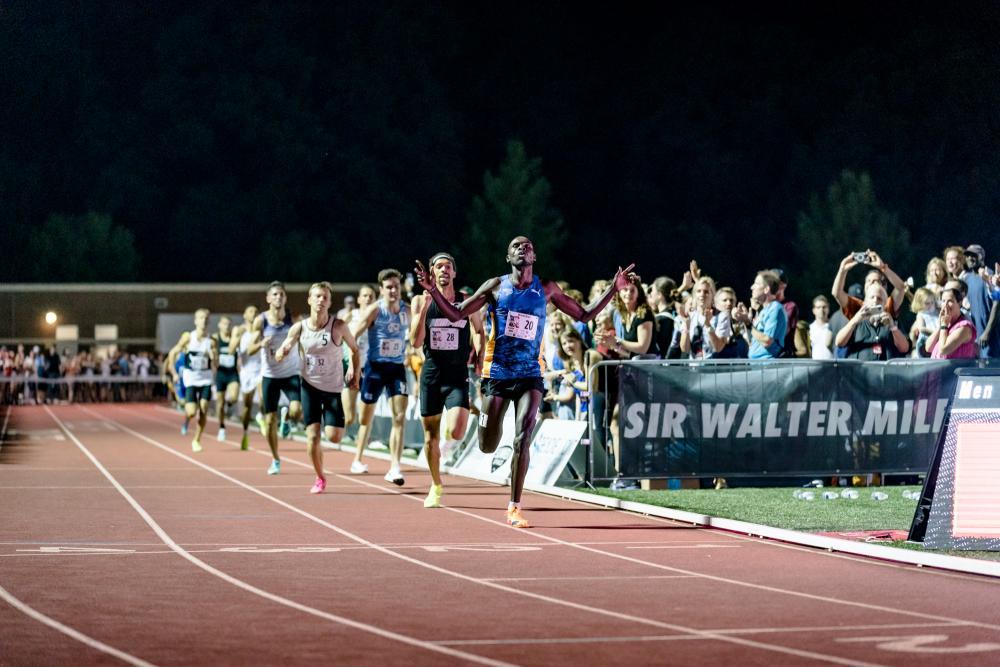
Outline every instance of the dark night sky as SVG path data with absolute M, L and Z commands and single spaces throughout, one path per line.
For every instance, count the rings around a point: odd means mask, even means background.
M 723 281 L 748 286 L 754 271 L 774 264 L 805 272 L 795 217 L 845 169 L 870 172 L 880 204 L 911 232 L 914 264 L 900 272 L 921 275 L 926 258 L 951 243 L 982 242 L 992 260 L 1000 254 L 995 212 L 1000 204 L 1000 3 L 840 3 L 819 9 L 794 3 L 749 8 L 746 3 L 583 8 L 582 3 L 441 3 L 13 2 L 0 7 L 0 226 L 9 247 L 24 248 L 50 215 L 104 214 L 133 233 L 141 262 L 135 278 L 145 281 L 230 281 L 288 279 L 370 280 L 382 265 L 408 266 L 413 258 L 459 243 L 471 199 L 482 192 L 483 173 L 498 168 L 509 140 L 518 138 L 541 165 L 571 235 L 560 253 L 565 276 L 580 284 L 612 272 L 617 262 L 635 260 L 644 279 L 664 272 L 677 278 L 691 256 Z M 75 279 L 63 265 L 5 252 L 0 280 Z M 54 258 L 79 251 L 79 247 L 53 247 Z M 847 238 L 835 257 L 854 249 Z

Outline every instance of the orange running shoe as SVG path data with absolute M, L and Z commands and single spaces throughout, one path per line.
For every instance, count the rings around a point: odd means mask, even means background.
M 515 528 L 530 528 L 529 522 L 522 516 L 520 508 L 516 508 L 508 509 L 506 517 L 509 525 Z

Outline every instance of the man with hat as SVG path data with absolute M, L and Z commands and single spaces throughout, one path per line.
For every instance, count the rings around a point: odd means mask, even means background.
M 967 300 L 969 304 L 969 315 L 979 334 L 977 341 L 980 347 L 980 358 L 993 358 L 1000 357 L 1000 328 L 996 322 L 998 314 L 998 302 L 991 299 L 989 284 L 980 273 L 985 267 L 985 251 L 981 245 L 973 244 L 964 249 L 964 270 L 959 277 L 967 285 Z

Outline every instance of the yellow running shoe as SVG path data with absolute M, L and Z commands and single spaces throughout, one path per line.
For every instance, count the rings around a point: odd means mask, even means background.
M 246 451 L 250 449 L 249 440 L 249 433 L 244 433 L 241 443 L 241 450 Z
M 509 525 L 515 528 L 529 528 L 530 526 L 529 522 L 523 517 L 519 508 L 515 507 L 516 508 L 508 509 L 506 517 Z
M 432 484 L 428 493 L 424 501 L 424 508 L 439 508 L 443 490 L 442 485 L 434 485 Z
M 192 450 L 194 453 L 198 453 L 202 451 L 202 447 L 199 440 L 197 439 L 196 439 L 192 441 Z

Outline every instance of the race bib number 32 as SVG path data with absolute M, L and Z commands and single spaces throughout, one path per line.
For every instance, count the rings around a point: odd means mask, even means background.
M 322 357 L 314 355 L 306 355 L 306 362 L 308 371 L 311 375 L 318 376 L 323 376 L 331 374 L 334 369 L 325 363 L 326 359 Z
M 537 334 L 538 322 L 538 316 L 511 311 L 507 314 L 506 325 L 504 335 L 525 340 L 534 340 Z

